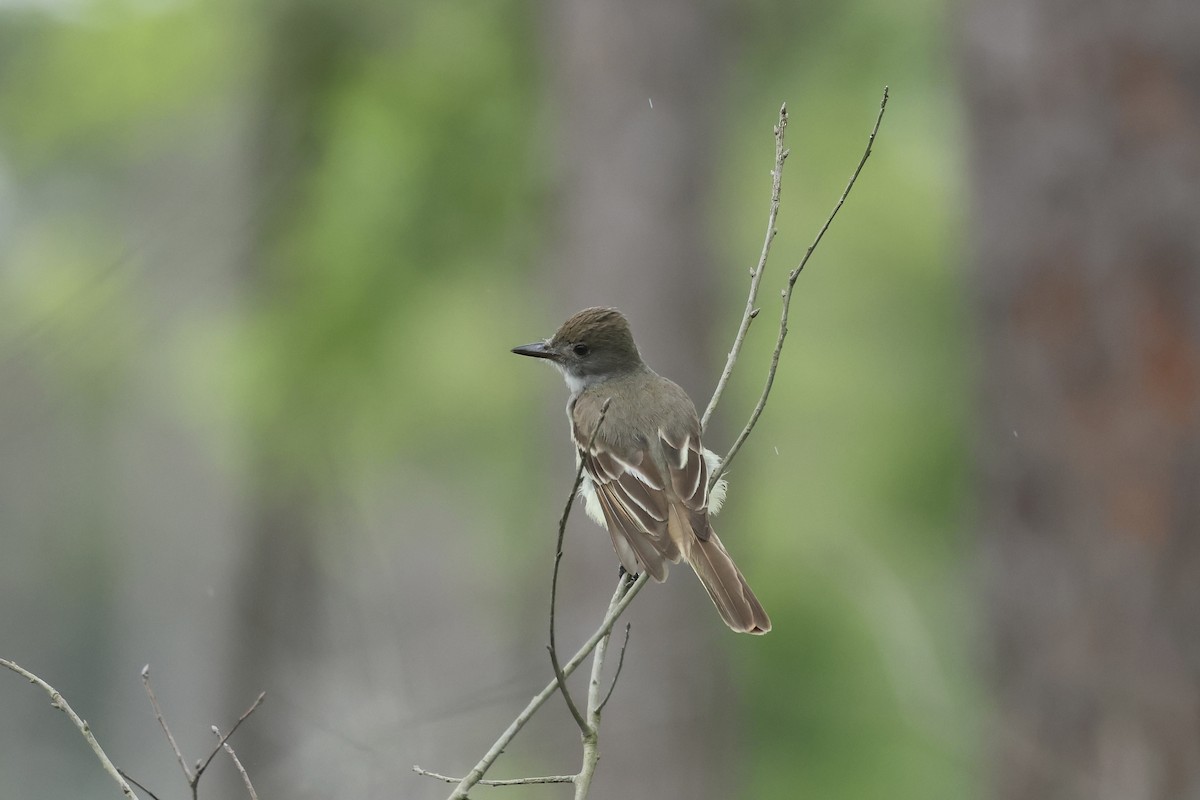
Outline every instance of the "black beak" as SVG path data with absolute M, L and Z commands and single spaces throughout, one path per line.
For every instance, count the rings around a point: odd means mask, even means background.
M 524 345 L 513 348 L 511 352 L 520 355 L 538 358 L 551 359 L 557 358 L 557 353 L 549 347 L 546 342 L 536 342 L 526 345 Z

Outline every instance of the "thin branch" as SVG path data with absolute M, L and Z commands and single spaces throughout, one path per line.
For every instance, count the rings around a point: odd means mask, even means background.
M 629 641 L 631 626 L 628 622 L 625 627 L 625 634 L 621 649 L 620 648 L 618 663 L 609 689 L 605 696 L 599 705 L 598 711 L 602 712 L 612 695 L 615 689 L 622 670 L 625 655 Z
M 563 554 L 563 543 L 567 521 L 575 499 L 582 482 L 587 455 L 591 451 L 601 426 L 603 423 L 611 402 L 610 398 L 603 403 L 596 424 L 588 440 L 587 447 L 578 453 L 578 464 L 573 484 L 558 525 L 557 540 L 552 579 L 549 619 L 549 642 L 548 649 L 554 673 L 565 701 L 582 734 L 586 735 L 589 731 L 589 725 L 575 703 L 566 684 L 566 679 L 557 655 L 555 631 L 555 614 L 558 578 L 560 564 Z
M 244 766 L 227 740 L 233 732 L 232 729 L 228 735 L 222 737 L 221 733 L 217 726 L 213 725 L 211 728 L 212 732 L 217 736 L 220 742 L 219 746 L 223 748 L 230 757 L 243 780 L 251 800 L 258 800 L 258 797 L 246 770 Z M 263 695 L 260 695 L 260 701 Z
M 200 777 L 226 742 L 236 731 L 240 726 L 259 706 L 265 698 L 265 691 L 262 691 L 251 705 L 238 719 L 225 736 L 220 739 L 217 745 L 204 762 L 198 767 L 196 775 L 196 782 Z
M 542 784 L 573 783 L 577 777 L 573 775 L 564 775 L 560 776 L 538 776 L 515 779 L 483 780 L 478 781 L 477 785 L 498 786 L 506 786 Z M 460 783 L 463 779 L 444 775 L 426 770 L 414 764 L 413 771 L 420 775 L 451 783 Z
M 13 662 L 0 658 L 0 665 L 21 676 L 42 688 L 50 696 L 51 706 L 64 712 L 83 736 L 107 773 L 113 778 L 127 799 L 138 800 L 136 795 L 120 772 L 108 757 L 94 736 L 87 722 L 78 716 L 61 694 L 44 680 Z
M 464 777 L 447 800 L 466 800 L 468 791 L 480 781 L 485 773 L 526 723 L 557 689 L 559 685 L 556 678 L 537 694 L 514 720 L 472 770 Z M 597 646 L 600 640 L 609 633 L 616 621 L 649 580 L 649 574 L 644 572 L 632 583 L 627 583 L 625 575 L 621 576 L 603 622 L 571 659 L 563 667 L 564 676 L 569 676 Z
M 556 682 L 572 715 L 584 736 L 589 732 L 587 723 L 574 701 L 566 684 L 567 677 L 559 663 L 553 646 L 548 646 L 552 667 Z
M 758 262 L 750 274 L 750 286 L 746 304 L 739 327 L 725 365 L 712 396 L 701 418 L 701 432 L 705 431 L 724 391 L 744 343 L 750 325 L 759 313 L 755 304 L 762 276 L 765 270 L 771 245 L 777 233 L 776 222 L 780 206 L 781 181 L 783 166 L 789 152 L 783 145 L 788 118 L 786 103 L 780 108 L 779 119 L 773 129 L 775 141 L 775 158 L 772 173 L 772 189 L 766 233 Z
M 149 663 L 141 670 L 141 678 L 145 689 L 148 695 L 156 717 L 175 755 L 189 786 L 194 787 L 195 780 L 193 774 L 187 765 L 179 747 L 168 727 L 151 684 Z
M 156 794 L 155 794 L 144 785 L 123 770 L 118 768 L 119 774 L 126 780 L 134 785 L 139 789 L 144 792 L 153 800 L 160 800 Z
M 785 338 L 788 331 L 787 324 L 792 292 L 799 275 L 806 265 L 848 196 L 871 153 L 874 142 L 887 106 L 889 91 L 885 85 L 876 119 L 863 154 L 840 197 L 798 265 L 789 274 L 786 286 L 782 292 L 782 308 L 779 331 L 763 390 L 747 424 L 710 478 L 710 488 L 720 479 L 754 427 L 765 406 L 773 384 Z
M 587 726 L 582 735 L 583 750 L 581 767 L 575 782 L 575 800 L 583 800 L 587 797 L 599 758 L 598 740 L 599 736 L 601 703 L 600 692 L 603 666 L 611 636 L 611 631 L 600 639 L 593 655 L 593 661 L 589 684 L 587 706 Z
M 155 715 L 184 773 L 185 778 L 194 798 L 198 797 L 198 784 L 201 777 L 228 740 L 241 725 L 259 706 L 265 698 L 265 692 L 261 692 L 252 704 L 237 720 L 226 735 L 219 737 L 218 744 L 203 761 L 197 761 L 194 773 L 188 769 L 183 755 L 168 727 L 150 681 L 150 669 L 148 663 L 143 669 L 141 675 L 142 681 L 153 707 Z M 253 788 L 249 786 L 252 796 Z

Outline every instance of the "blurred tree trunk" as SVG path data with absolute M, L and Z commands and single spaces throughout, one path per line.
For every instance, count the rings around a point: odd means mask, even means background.
M 555 243 L 546 268 L 556 293 L 556 321 L 585 306 L 615 305 L 629 316 L 646 362 L 682 385 L 702 409 L 715 382 L 713 348 L 718 347 L 712 259 L 707 234 L 707 202 L 725 67 L 718 3 L 567 0 L 547 5 L 546 33 L 560 161 Z M 606 715 L 600 743 L 604 756 L 593 792 L 596 797 L 704 798 L 729 796 L 737 726 L 729 718 L 737 697 L 716 639 L 728 635 L 688 568 L 678 566 L 665 586 L 651 586 L 636 602 L 633 639 L 622 680 Z M 591 583 L 576 595 L 606 597 L 618 566 L 606 536 L 590 522 L 581 522 L 590 548 L 580 580 Z M 561 456 L 564 471 L 570 455 L 563 420 Z M 727 313 L 743 300 L 719 299 Z
M 970 130 L 982 413 L 978 458 L 996 720 L 992 740 L 995 796 L 1006 798 L 1176 798 L 1200 796 L 1200 50 L 1200 4 L 1165 1 L 1092 3 L 1082 0 L 973 1 L 965 16 L 965 84 Z
M 311 689 L 305 665 L 320 664 L 324 592 L 318 552 L 317 491 L 304 483 L 310 466 L 290 463 L 281 455 L 278 438 L 261 429 L 248 431 L 249 490 L 245 505 L 242 562 L 237 580 L 233 661 L 230 676 L 230 707 L 242 706 L 262 688 L 277 696 L 305 696 Z M 313 2 L 281 3 L 268 0 L 259 6 L 264 46 L 261 83 L 256 92 L 250 123 L 246 196 L 254 198 L 267 194 L 271 200 L 263 210 L 246 213 L 253 224 L 244 258 L 244 275 L 251 314 L 270 306 L 278 274 L 271 271 L 275 253 L 306 196 L 302 188 L 316 157 L 315 134 L 323 93 L 345 54 L 339 11 Z M 262 720 L 245 728 L 242 749 L 263 764 L 294 764 L 300 737 L 285 734 L 281 725 Z M 282 785 L 303 781 L 295 772 Z M 277 769 L 279 776 L 289 776 L 286 768 Z

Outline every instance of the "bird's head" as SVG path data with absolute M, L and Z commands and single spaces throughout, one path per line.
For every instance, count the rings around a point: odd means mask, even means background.
M 573 389 L 641 367 L 642 361 L 626 319 L 617 309 L 596 307 L 579 311 L 564 322 L 550 339 L 514 348 L 512 352 L 521 355 L 546 359 L 561 371 Z

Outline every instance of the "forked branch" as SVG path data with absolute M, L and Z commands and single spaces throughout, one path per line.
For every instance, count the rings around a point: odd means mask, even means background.
M 647 572 L 630 581 L 623 573 L 599 628 L 568 662 L 560 666 L 555 639 L 555 613 L 558 574 L 566 522 L 583 478 L 583 462 L 581 458 L 559 525 L 552 582 L 550 616 L 550 654 L 555 677 L 539 692 L 467 775 L 460 780 L 413 766 L 418 774 L 458 784 L 448 800 L 465 800 L 470 789 L 477 785 L 508 786 L 541 783 L 574 783 L 576 800 L 586 798 L 598 759 L 598 737 L 600 714 L 616 686 L 628 641 L 628 625 L 612 687 L 602 697 L 601 676 L 612 626 L 648 580 Z M 484 775 L 511 741 L 556 689 L 560 690 L 582 734 L 584 751 L 582 768 L 578 774 L 502 780 L 483 780 Z M 783 165 L 789 153 L 783 143 L 788 118 L 785 104 L 774 129 L 775 157 L 767 228 L 759 259 L 753 270 L 746 305 L 723 371 L 701 419 L 702 430 L 707 426 L 719 402 L 741 352 L 750 324 L 758 316 L 757 297 L 774 236 L 779 209 Z M 755 426 L 767 402 L 773 384 L 786 334 L 791 295 L 798 277 L 844 203 L 870 155 L 888 100 L 887 86 L 865 150 L 846 187 L 799 264 L 789 274 L 782 294 L 782 307 L 779 331 L 762 393 L 748 421 L 718 468 L 712 471 L 711 484 L 718 481 Z M 581 712 L 567 689 L 566 679 L 594 649 L 586 712 Z M 590 450 L 608 407 L 607 402 L 588 445 Z
M 746 425 L 738 436 L 718 467 L 710 477 L 710 488 L 716 485 L 752 431 L 765 407 L 773 385 L 786 335 L 791 298 L 796 281 L 846 200 L 857 180 L 870 155 L 886 109 L 890 91 L 885 85 L 877 116 L 864 151 L 844 190 L 799 263 L 790 273 L 781 294 L 782 304 L 779 329 L 763 389 Z M 752 286 L 752 297 L 756 288 Z
M 227 733 L 222 735 L 218 732 L 218 743 L 205 759 L 197 762 L 194 771 L 188 768 L 186 761 L 176 741 L 170 731 L 155 694 L 150 678 L 150 668 L 148 664 L 141 671 L 141 678 L 147 694 L 150 700 L 157 720 L 181 768 L 194 800 L 198 799 L 198 788 L 199 782 L 217 754 L 224 748 L 229 754 L 243 776 L 244 781 L 252 798 L 256 798 L 254 790 L 237 757 L 227 743 L 229 739 L 249 716 L 259 707 L 265 698 L 265 692 L 261 692 L 250 706 L 241 715 Z M 212 726 L 213 731 L 218 731 L 217 726 Z
M 524 726 L 558 688 L 558 681 L 555 677 L 537 694 L 530 701 L 471 771 L 461 780 L 448 800 L 465 800 L 471 788 L 478 784 L 494 762 Z M 614 593 L 604 619 L 599 627 L 576 653 L 563 666 L 563 674 L 569 677 L 593 651 L 601 640 L 608 635 L 616 621 L 649 579 L 648 573 L 643 573 L 631 583 L 622 576 Z M 413 770 L 419 774 L 428 774 L 421 767 L 414 765 Z
M 772 187 L 766 232 L 757 265 L 750 271 L 750 285 L 746 305 L 723 370 L 708 404 L 701 418 L 701 433 L 707 430 L 709 421 L 721 398 L 743 346 L 750 325 L 759 313 L 755 305 L 762 276 L 765 270 L 772 242 L 777 234 L 776 222 L 779 210 L 783 167 L 789 152 L 784 145 L 785 133 L 788 120 L 787 107 L 784 103 L 780 109 L 778 120 L 773 130 L 775 139 L 775 158 L 772 173 Z

